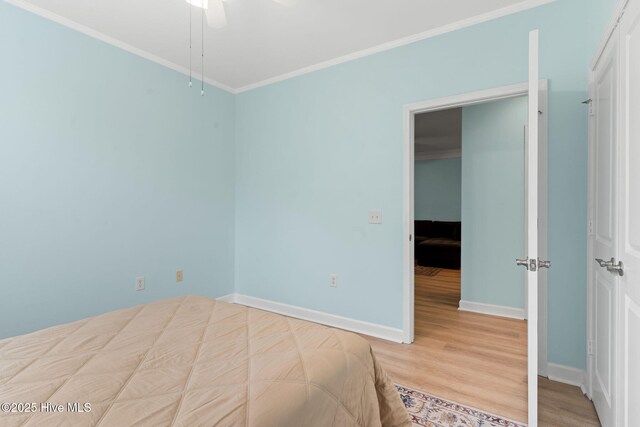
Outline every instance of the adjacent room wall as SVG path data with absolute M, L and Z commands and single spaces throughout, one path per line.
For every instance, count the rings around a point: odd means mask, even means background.
M 461 158 L 455 159 L 421 160 L 415 161 L 414 202 L 416 220 L 461 221 Z
M 119 308 L 182 294 L 218 296 L 234 292 L 234 96 L 207 85 L 205 98 L 197 87 L 189 90 L 185 76 L 0 1 L 0 251 L 0 339 Z M 134 292 L 135 276 L 146 276 L 146 291 Z M 175 270 L 184 270 L 184 283 L 175 283 Z
M 402 212 L 402 156 L 403 124 L 402 109 L 404 104 L 523 82 L 527 80 L 528 30 L 540 29 L 541 77 L 549 80 L 549 255 L 554 267 L 549 271 L 549 362 L 585 368 L 587 149 L 587 114 L 582 102 L 587 96 L 587 66 L 592 50 L 592 29 L 588 24 L 588 10 L 583 0 L 560 0 L 547 5 L 239 94 L 237 98 L 236 131 L 236 289 L 240 293 L 398 328 L 402 328 L 402 254 L 404 242 Z M 375 208 L 383 209 L 383 225 L 368 225 L 368 210 Z M 329 288 L 329 274 L 338 274 L 338 288 Z
M 524 128 L 527 122 L 528 112 L 527 96 L 464 107 L 462 111 L 462 237 L 461 300 L 468 302 L 474 302 L 514 308 L 524 308 L 524 268 L 516 266 L 514 259 L 525 255 L 524 238 Z

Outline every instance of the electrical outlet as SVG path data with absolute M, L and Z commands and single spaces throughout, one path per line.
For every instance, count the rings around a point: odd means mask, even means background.
M 142 277 L 136 277 L 135 282 L 135 290 L 137 291 L 141 291 L 145 289 L 145 278 L 141 276 Z
M 372 224 L 382 224 L 382 213 L 380 209 L 374 209 L 369 211 L 369 223 Z
M 335 274 L 331 274 L 330 277 L 330 287 L 337 287 L 337 275 Z
M 177 270 L 176 273 L 176 282 L 182 282 L 183 280 L 183 271 L 181 270 Z

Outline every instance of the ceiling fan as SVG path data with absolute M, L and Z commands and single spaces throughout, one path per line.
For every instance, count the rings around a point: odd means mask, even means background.
M 227 25 L 227 20 L 224 6 L 224 2 L 229 0 L 184 0 L 188 3 L 194 6 L 205 10 L 206 17 L 208 25 L 213 28 L 221 28 Z M 292 6 L 297 0 L 271 0 L 285 6 Z

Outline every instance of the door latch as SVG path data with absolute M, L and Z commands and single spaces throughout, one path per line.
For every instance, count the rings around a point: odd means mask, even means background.
M 532 259 L 533 260 L 529 260 L 529 258 L 524 258 L 526 259 L 516 259 L 516 263 L 518 266 L 522 266 L 531 271 L 536 271 L 536 261 Z

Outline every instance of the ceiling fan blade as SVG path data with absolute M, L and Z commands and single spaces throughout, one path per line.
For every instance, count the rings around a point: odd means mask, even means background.
M 208 8 L 206 11 L 207 22 L 210 27 L 215 28 L 222 28 L 226 26 L 227 22 L 226 15 L 223 2 L 222 0 L 209 0 Z
M 272 0 L 275 2 L 284 6 L 290 7 L 295 5 L 297 2 L 297 0 Z

